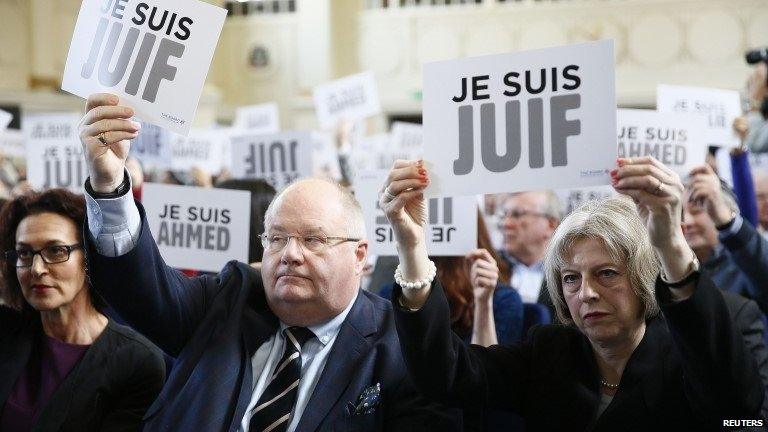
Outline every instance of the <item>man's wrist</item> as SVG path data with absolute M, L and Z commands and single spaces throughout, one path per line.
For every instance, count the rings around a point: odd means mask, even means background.
M 130 189 L 130 182 L 127 175 L 124 172 L 120 183 L 114 185 L 102 186 L 98 187 L 91 182 L 91 178 L 86 179 L 85 186 L 86 192 L 94 198 L 97 199 L 106 199 L 119 197 L 127 193 Z
M 718 209 L 710 216 L 714 224 L 719 230 L 727 228 L 728 225 L 732 224 L 735 217 L 735 213 L 730 209 L 726 207 Z
M 88 178 L 88 182 L 90 183 L 92 190 L 98 194 L 111 194 L 115 192 L 124 182 L 126 177 L 125 170 L 121 170 L 121 173 L 114 179 L 110 182 L 106 182 L 94 181 L 92 176 Z

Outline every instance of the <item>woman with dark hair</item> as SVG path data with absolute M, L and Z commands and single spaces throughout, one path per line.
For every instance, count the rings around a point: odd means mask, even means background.
M 19 196 L 6 204 L 0 213 L 0 247 L 5 251 L 2 275 L 6 307 L 0 308 L 0 431 L 54 431 L 58 430 L 89 431 L 140 430 L 143 415 L 163 386 L 165 370 L 161 351 L 137 333 L 110 320 L 101 311 L 102 305 L 89 283 L 82 244 L 86 205 L 84 198 L 61 188 Z
M 217 184 L 216 188 L 247 191 L 251 193 L 250 229 L 249 242 L 249 263 L 253 264 L 261 261 L 263 252 L 260 236 L 265 230 L 264 225 L 264 216 L 268 207 L 276 193 L 275 189 L 266 181 L 259 179 L 229 179 Z
M 510 277 L 510 268 L 506 261 L 501 258 L 492 246 L 488 232 L 481 214 L 478 210 L 477 226 L 478 234 L 478 248 L 463 256 L 435 256 L 429 258 L 435 263 L 438 280 L 443 281 L 443 289 L 447 298 L 450 311 L 451 330 L 457 334 L 464 342 L 487 346 L 498 343 L 513 343 L 522 340 L 523 322 L 523 302 L 517 291 L 500 281 L 508 281 Z M 383 287 L 378 295 L 391 300 L 393 285 L 388 284 Z

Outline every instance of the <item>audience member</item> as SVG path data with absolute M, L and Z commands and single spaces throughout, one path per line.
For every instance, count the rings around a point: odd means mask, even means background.
M 264 217 L 270 203 L 274 198 L 276 192 L 274 188 L 264 180 L 256 179 L 232 179 L 217 183 L 216 188 L 249 191 L 251 196 L 249 239 L 249 263 L 258 266 L 261 261 L 264 250 L 261 244 L 260 235 L 265 232 Z
M 103 305 L 93 290 L 87 275 L 82 243 L 85 218 L 85 199 L 62 189 L 54 189 L 41 193 L 29 193 L 8 203 L 0 213 L 0 246 L 6 251 L 2 274 L 6 307 L 0 307 L 0 344 L 3 348 L 3 366 L 0 370 L 0 431 L 54 430 L 92 431 L 115 430 L 139 430 L 144 414 L 163 386 L 165 368 L 161 351 L 139 334 L 110 320 L 102 313 Z
M 752 225 L 740 216 L 735 200 L 727 188 L 708 166 L 700 166 L 692 171 L 685 195 L 683 225 L 686 240 L 716 285 L 722 289 L 742 295 L 757 302 L 764 313 L 768 313 L 768 241 L 761 237 Z
M 487 346 L 499 343 L 505 344 L 519 342 L 522 338 L 523 310 L 522 299 L 516 291 L 501 281 L 509 280 L 509 267 L 492 248 L 482 216 L 478 211 L 478 249 L 472 251 L 464 257 L 456 256 L 441 256 L 429 257 L 436 265 L 438 279 L 445 282 L 443 286 L 448 301 L 451 318 L 451 329 L 465 342 Z M 391 298 L 393 284 L 388 284 L 379 294 L 387 299 Z
M 503 234 L 504 248 L 500 254 L 511 266 L 511 276 L 510 285 L 519 292 L 524 302 L 531 303 L 542 303 L 551 309 L 552 303 L 546 288 L 542 261 L 548 244 L 562 216 L 562 208 L 558 197 L 551 191 L 535 191 L 511 194 L 505 199 L 501 207 L 499 224 Z
M 410 383 L 399 347 L 390 303 L 359 288 L 367 251 L 362 211 L 352 195 L 335 183 L 314 179 L 302 180 L 286 188 L 275 198 L 266 213 L 261 274 L 246 264 L 229 262 L 219 275 L 187 278 L 165 264 L 147 228 L 141 204 L 133 205 L 126 193 L 129 181 L 124 174 L 124 154 L 130 145 L 118 131 L 131 129 L 132 109 L 119 106 L 117 96 L 98 94 L 90 96 L 80 133 L 89 161 L 89 221 L 86 248 L 92 280 L 108 301 L 129 322 L 178 359 L 158 402 L 147 416 L 146 429 L 181 430 L 329 430 L 333 429 L 450 431 L 462 428 L 459 413 L 424 399 Z M 108 126 L 108 146 L 95 137 Z M 115 237 L 128 240 L 118 244 Z
M 399 161 L 391 171 L 380 202 L 392 225 L 398 244 L 401 278 L 393 293 L 397 329 L 408 368 L 418 388 L 428 396 L 456 405 L 509 409 L 522 414 L 530 430 L 721 430 L 723 419 L 758 418 L 765 395 L 753 360 L 731 318 L 722 295 L 705 272 L 700 272 L 695 256 L 686 243 L 681 228 L 683 186 L 678 176 L 653 158 L 618 159 L 619 167 L 611 172 L 616 191 L 632 198 L 637 206 L 620 197 L 586 204 L 565 219 L 553 235 L 544 260 L 548 287 L 561 326 L 539 326 L 524 344 L 468 347 L 449 330 L 449 312 L 440 280 L 435 280 L 423 244 L 423 196 L 416 163 Z

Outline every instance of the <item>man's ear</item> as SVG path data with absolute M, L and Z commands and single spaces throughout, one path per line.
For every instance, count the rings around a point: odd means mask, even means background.
M 356 257 L 355 270 L 355 274 L 359 275 L 363 273 L 365 266 L 367 262 L 368 242 L 365 240 L 361 240 L 358 244 L 355 253 Z

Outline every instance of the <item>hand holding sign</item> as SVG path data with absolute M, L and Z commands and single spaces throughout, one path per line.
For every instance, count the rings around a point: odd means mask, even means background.
M 101 93 L 89 96 L 86 105 L 86 114 L 79 125 L 79 136 L 85 149 L 88 168 L 91 175 L 90 184 L 96 192 L 105 193 L 114 191 L 123 181 L 125 161 L 128 156 L 130 145 L 129 140 L 136 138 L 141 125 L 128 119 L 133 116 L 134 112 L 131 108 L 118 105 L 119 99 L 113 95 Z
M 430 273 L 430 262 L 427 255 L 424 237 L 424 227 L 426 223 L 426 203 L 423 192 L 429 183 L 429 179 L 421 161 L 396 160 L 380 195 L 380 206 L 384 211 L 393 229 L 398 245 L 398 251 L 400 263 L 400 273 L 406 281 L 423 280 Z M 420 308 L 424 303 L 429 293 L 429 288 L 415 290 L 403 290 L 404 305 L 410 308 Z
M 480 302 L 489 301 L 493 298 L 494 291 L 498 282 L 499 272 L 498 266 L 496 262 L 487 250 L 483 249 L 476 249 L 467 254 L 466 257 L 470 264 L 470 281 L 476 303 Z
M 690 180 L 687 186 L 690 201 L 696 203 L 704 209 L 710 217 L 716 226 L 724 225 L 732 220 L 733 215 L 732 211 L 726 204 L 723 198 L 721 182 L 719 178 L 709 165 L 703 165 L 697 167 L 692 170 Z
M 632 198 L 636 204 L 638 212 L 648 232 L 651 244 L 655 250 L 667 279 L 671 281 L 680 281 L 689 271 L 692 254 L 683 235 L 681 225 L 683 185 L 678 175 L 653 157 L 645 157 L 636 158 L 618 158 L 618 169 L 611 170 L 612 183 L 617 192 Z
M 426 203 L 423 196 L 423 191 L 429 183 L 422 161 L 412 161 L 396 160 L 380 195 L 380 204 L 392 226 L 399 245 L 408 247 L 425 243 L 423 229 L 426 222 Z

